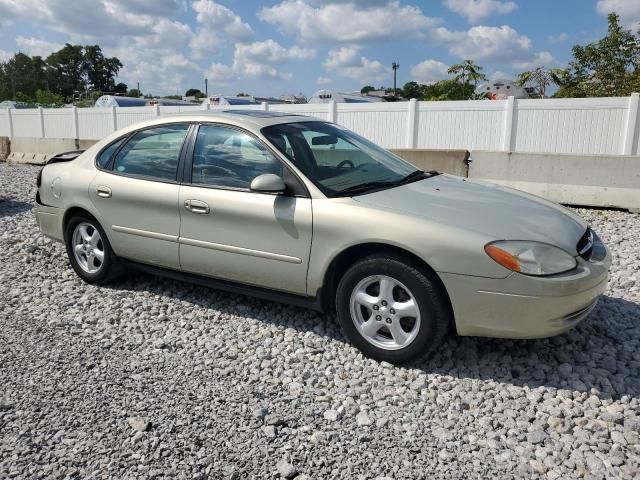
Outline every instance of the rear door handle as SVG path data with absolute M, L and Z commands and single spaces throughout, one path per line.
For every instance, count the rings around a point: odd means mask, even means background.
M 184 204 L 185 208 L 193 213 L 200 214 L 210 214 L 210 209 L 209 205 L 202 201 L 198 200 L 185 200 Z
M 110 188 L 106 186 L 100 185 L 99 184 L 96 188 L 96 194 L 100 197 L 106 198 L 110 198 L 112 196 L 112 192 Z

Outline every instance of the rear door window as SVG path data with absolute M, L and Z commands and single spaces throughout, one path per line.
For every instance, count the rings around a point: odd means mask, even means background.
M 130 139 L 118 153 L 114 161 L 113 171 L 121 174 L 151 179 L 175 181 L 180 154 L 190 124 L 172 124 L 146 129 L 138 132 Z

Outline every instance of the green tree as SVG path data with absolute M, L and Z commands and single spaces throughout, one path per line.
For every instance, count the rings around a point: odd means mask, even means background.
M 545 98 L 546 94 L 547 88 L 553 84 L 558 85 L 562 80 L 563 70 L 556 68 L 546 68 L 543 66 L 537 66 L 535 69 L 522 72 L 518 75 L 516 83 L 523 87 L 533 89 L 533 97 Z
M 22 53 L 16 53 L 10 60 L 0 66 L 0 100 L 13 99 L 18 99 L 19 94 L 22 101 L 27 100 L 31 103 L 35 97 L 35 93 L 38 88 L 46 88 L 46 74 L 45 65 L 40 57 L 31 57 Z
M 479 81 L 483 80 L 487 80 L 487 77 L 482 73 L 483 67 L 476 64 L 471 60 L 467 59 L 461 63 L 455 64 L 448 69 L 448 73 L 454 75 L 454 79 L 462 84 L 462 98 L 467 99 L 467 91 L 466 87 L 468 83 L 472 84 L 473 88 L 469 94 L 471 95 L 475 90 Z
M 411 98 L 420 99 L 423 97 L 424 91 L 424 85 L 421 85 L 414 81 L 405 83 L 405 84 L 401 90 L 401 96 L 408 99 L 413 99 Z
M 35 93 L 35 102 L 42 106 L 55 107 L 64 105 L 64 100 L 62 96 L 51 92 L 39 89 Z
M 142 96 L 142 93 L 137 89 L 132 89 L 127 92 L 127 96 L 130 97 L 138 98 L 138 97 Z
M 197 98 L 204 98 L 205 96 L 205 94 L 201 91 L 199 89 L 191 88 L 185 92 L 185 96 L 190 97 L 188 96 L 193 96 Z
M 106 92 L 115 91 L 115 78 L 123 65 L 117 57 L 108 58 L 104 57 L 101 49 L 98 45 L 84 46 L 83 57 L 83 68 L 87 83 L 91 89 Z
M 370 85 L 369 85 L 362 87 L 361 91 L 360 91 L 362 95 L 365 95 L 372 91 L 376 90 L 376 88 Z
M 72 98 L 76 92 L 82 92 L 86 90 L 87 82 L 85 74 L 85 60 L 82 46 L 67 43 L 62 49 L 49 55 L 46 60 L 49 73 L 50 90 L 61 95 L 66 98 Z
M 49 55 L 46 60 L 39 56 L 30 57 L 22 53 L 18 53 L 5 63 L 0 63 L 0 100 L 11 99 L 18 99 L 18 93 L 21 99 L 28 99 L 31 103 L 36 101 L 36 92 L 40 90 L 53 93 L 61 96 L 67 100 L 74 98 L 85 97 L 87 89 L 102 91 L 112 91 L 116 89 L 115 78 L 122 64 L 117 58 L 105 58 L 99 46 L 83 46 L 66 44 L 62 49 Z M 126 85 L 120 84 L 120 91 L 126 91 Z
M 470 92 L 474 85 L 468 82 L 464 84 L 455 79 L 447 79 L 436 82 L 432 84 L 422 86 L 422 100 L 433 101 L 461 100 L 466 98 L 466 92 Z
M 638 73 L 640 62 L 640 34 L 634 34 L 621 26 L 619 16 L 612 12 L 608 17 L 608 30 L 607 35 L 596 42 L 585 45 L 575 45 L 572 50 L 573 58 L 566 70 L 558 72 L 557 77 L 559 89 L 555 96 L 562 97 L 589 97 L 626 96 L 638 89 Z
M 114 93 L 125 95 L 127 93 L 127 89 L 128 89 L 127 85 L 123 83 L 120 83 L 116 84 L 114 89 Z

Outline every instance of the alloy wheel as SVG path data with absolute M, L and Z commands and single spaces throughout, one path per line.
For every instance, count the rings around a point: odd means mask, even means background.
M 81 269 L 87 273 L 94 274 L 98 272 L 103 266 L 105 253 L 104 246 L 100 233 L 93 225 L 87 222 L 81 222 L 75 227 L 72 238 L 72 245 L 74 257 Z
M 387 350 L 397 350 L 407 347 L 416 337 L 420 328 L 420 309 L 412 292 L 403 284 L 390 276 L 382 275 L 367 276 L 357 284 L 353 290 L 350 299 L 350 306 L 351 318 L 361 335 L 369 342 L 377 347 Z

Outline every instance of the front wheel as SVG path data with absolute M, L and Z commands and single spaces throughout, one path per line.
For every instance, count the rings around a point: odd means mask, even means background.
M 74 270 L 85 282 L 99 284 L 105 283 L 116 277 L 120 271 L 120 266 L 117 259 L 112 250 L 105 234 L 98 222 L 93 218 L 78 215 L 70 219 L 65 230 L 65 243 L 68 257 Z
M 356 263 L 345 273 L 339 284 L 336 297 L 338 320 L 347 338 L 367 356 L 392 363 L 405 363 L 427 355 L 441 343 L 451 320 L 451 313 L 446 295 L 430 272 L 409 265 L 407 261 L 389 257 L 371 256 Z

